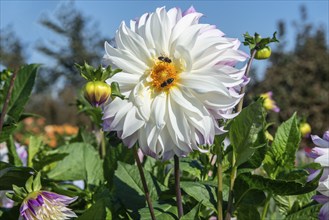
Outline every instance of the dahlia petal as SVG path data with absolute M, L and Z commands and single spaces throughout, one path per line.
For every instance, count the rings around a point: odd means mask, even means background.
M 104 59 L 108 59 L 112 60 L 113 64 L 119 67 L 125 71 L 134 74 L 142 75 L 147 67 L 147 65 L 141 61 L 129 52 L 124 50 L 118 50 L 112 47 L 109 43 L 105 42 L 105 48 L 107 55 Z
M 180 19 L 176 24 L 173 29 L 172 32 L 169 43 L 170 43 L 170 45 L 181 35 L 183 34 L 186 29 L 187 28 L 192 25 L 197 23 L 199 19 L 202 15 L 201 13 L 190 13 L 192 14 L 188 14 Z
M 111 78 L 110 78 L 107 80 L 106 81 L 110 86 L 112 82 L 118 82 L 120 85 L 120 91 L 123 92 L 128 92 L 132 90 L 138 82 L 140 77 L 139 75 L 122 72 L 120 72 L 116 74 Z
M 326 154 L 320 156 L 314 160 L 315 161 L 313 162 L 320 163 L 322 167 L 329 167 L 329 151 L 327 152 L 326 153 Z
M 311 198 L 317 201 L 317 202 L 321 204 L 325 204 L 325 203 L 329 202 L 329 197 L 322 195 L 316 195 Z
M 328 202 L 324 204 L 320 210 L 318 217 L 319 217 L 319 220 L 328 220 L 329 218 L 329 202 Z
M 172 8 L 167 12 L 168 16 L 171 30 L 175 25 L 176 25 L 177 21 L 181 19 L 182 17 L 182 13 L 180 8 Z
M 156 97 L 155 98 L 152 104 L 152 114 L 156 124 L 157 129 L 161 129 L 160 130 L 164 127 L 166 123 L 165 122 L 166 108 L 167 96 L 165 93 L 161 93 Z
M 123 132 L 122 137 L 123 139 L 129 136 L 130 136 L 143 126 L 145 122 L 139 117 L 137 111 L 135 107 L 132 107 L 132 109 L 126 113 L 125 119 L 123 127 Z
M 223 95 L 230 96 L 227 88 L 223 86 L 223 84 L 218 80 L 215 77 L 202 75 L 182 74 L 181 79 L 181 83 L 184 87 L 192 89 L 198 93 L 202 93 L 215 92 Z
M 128 28 L 127 27 L 123 21 L 121 25 L 122 26 L 120 26 L 116 36 L 116 41 L 118 48 L 120 48 L 129 51 L 138 58 L 142 62 L 146 62 L 147 64 L 151 64 L 149 62 L 150 54 L 145 43 L 145 42 L 142 37 Z
M 315 145 L 319 147 L 325 148 L 329 148 L 329 141 L 324 140 L 319 137 L 320 136 L 315 135 L 311 135 L 312 140 Z
M 196 11 L 194 7 L 192 6 L 186 10 L 182 13 L 182 16 L 186 16 L 188 14 L 195 13 Z

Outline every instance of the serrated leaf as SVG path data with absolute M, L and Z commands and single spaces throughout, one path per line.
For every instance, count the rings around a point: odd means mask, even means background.
M 124 204 L 127 209 L 137 210 L 145 206 L 146 201 L 145 200 L 144 191 L 139 172 L 137 166 L 132 165 L 124 163 L 119 160 L 117 169 L 115 172 L 114 183 L 116 188 L 119 189 L 117 192 L 118 199 Z M 150 173 L 144 170 L 145 177 L 151 199 L 154 201 L 158 200 L 159 194 L 164 191 L 168 189 L 160 183 L 153 179 Z
M 13 89 L 11 97 L 9 102 L 7 114 L 14 118 L 17 122 L 20 117 L 20 116 L 23 111 L 24 107 L 28 100 L 33 88 L 38 68 L 41 65 L 35 64 L 31 64 L 29 65 L 25 65 L 21 67 L 17 74 L 16 80 L 15 80 Z
M 124 162 L 130 164 L 134 164 L 135 160 L 134 161 L 133 150 L 128 148 L 118 141 L 117 143 L 113 143 L 113 139 L 117 139 L 114 137 L 112 137 L 109 142 L 109 146 L 107 146 L 106 153 L 104 160 L 103 169 L 104 167 L 104 175 L 106 180 L 110 187 L 112 187 L 114 179 L 114 173 L 118 166 L 118 161 Z
M 212 186 L 207 184 L 203 184 L 199 182 L 190 182 L 182 181 L 181 183 L 181 187 L 184 191 L 186 193 L 197 201 L 202 203 L 205 206 L 213 210 L 214 211 L 216 211 L 216 207 L 217 195 L 215 187 Z
M 16 167 L 10 164 L 0 161 L 0 190 L 11 190 L 13 184 L 19 186 L 19 187 L 23 187 L 28 178 L 32 175 L 33 175 L 34 171 L 32 168 L 26 167 Z
M 200 209 L 201 205 L 201 203 L 198 203 L 193 209 L 189 211 L 186 215 L 182 216 L 180 220 L 198 220 L 199 218 L 198 213 Z
M 110 208 L 111 203 L 109 199 L 110 198 L 104 198 L 97 200 L 90 208 L 85 211 L 82 215 L 78 217 L 78 220 L 89 220 L 96 219 L 108 220 L 112 220 L 112 216 Z
M 265 146 L 266 143 L 258 143 L 257 141 L 259 135 L 263 135 L 260 133 L 263 132 L 264 124 L 264 118 L 262 104 L 260 99 L 258 101 L 250 105 L 243 109 L 239 115 L 233 119 L 230 125 L 229 134 L 230 141 L 233 147 L 233 151 L 235 155 L 236 160 L 234 165 L 238 166 L 247 161 L 255 152 L 257 148 Z
M 33 159 L 34 157 L 40 149 L 43 144 L 42 141 L 42 137 L 31 136 L 29 140 L 28 155 L 28 159 L 27 163 L 29 167 L 33 167 Z
M 262 190 L 265 191 L 269 192 L 275 195 L 297 195 L 307 193 L 312 191 L 316 189 L 318 185 L 318 181 L 322 174 L 322 171 L 318 176 L 311 181 L 310 182 L 306 182 L 303 184 L 298 181 L 288 180 L 275 180 L 271 179 L 261 176 L 257 175 L 253 175 L 246 173 L 242 174 L 237 177 L 240 181 L 243 181 L 249 185 L 249 188 Z
M 59 153 L 64 153 L 68 154 L 63 160 L 59 161 L 53 169 L 48 173 L 48 177 L 57 180 L 86 180 L 87 184 L 98 185 L 104 181 L 102 164 L 103 162 L 99 157 L 98 153 L 93 146 L 85 143 L 74 143 L 58 148 Z
M 302 219 L 313 220 L 317 220 L 318 218 L 318 214 L 322 206 L 322 204 L 317 204 L 305 208 L 289 215 L 284 219 L 287 220 L 291 220 Z
M 242 220 L 260 220 L 260 215 L 257 209 L 253 206 L 249 206 L 245 205 L 246 206 L 240 206 L 237 210 L 237 219 Z
M 177 216 L 177 207 L 173 206 L 169 204 L 163 203 L 165 204 L 160 204 L 156 202 L 154 202 L 153 205 L 155 218 L 158 220 L 176 220 L 178 219 L 174 217 Z M 150 212 L 148 207 L 146 207 L 139 210 L 140 219 L 147 220 L 151 220 Z
M 22 161 L 18 155 L 16 150 L 16 146 L 14 142 L 13 136 L 11 135 L 8 139 L 6 143 L 7 145 L 8 151 L 9 163 L 10 163 L 16 166 L 21 166 L 23 165 Z
M 295 155 L 300 143 L 301 137 L 297 121 L 296 113 L 292 117 L 281 125 L 279 127 L 277 131 L 273 142 L 265 157 L 264 164 L 264 168 L 269 176 L 272 178 L 275 178 L 279 172 L 291 169 L 294 167 Z

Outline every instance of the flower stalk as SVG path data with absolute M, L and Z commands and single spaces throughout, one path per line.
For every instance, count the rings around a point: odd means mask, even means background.
M 178 211 L 178 218 L 181 218 L 184 214 L 183 210 L 181 194 L 180 181 L 180 175 L 179 160 L 178 156 L 175 155 L 174 158 L 174 167 L 175 183 L 176 195 L 176 199 Z
M 222 165 L 222 155 L 220 152 L 217 156 L 217 172 L 218 184 L 217 205 L 217 210 L 218 214 L 217 216 L 217 220 L 223 220 L 223 182 Z
M 1 114 L 0 121 L 0 134 L 1 134 L 3 126 L 4 120 L 9 103 L 12 92 L 14 86 L 14 82 L 16 78 L 17 74 L 17 70 L 16 72 L 15 70 L 12 76 L 8 90 L 8 91 L 3 107 Z
M 146 199 L 149 209 L 151 217 L 152 220 L 156 220 L 154 212 L 154 210 L 150 196 L 148 187 L 146 181 L 144 173 L 141 162 L 139 158 L 137 150 L 137 146 L 134 146 L 133 148 L 135 160 L 136 160 L 137 165 L 140 175 L 144 191 Z
M 235 164 L 235 154 L 233 151 L 232 158 L 232 169 L 230 177 L 230 185 L 228 203 L 227 210 L 225 220 L 230 220 L 232 216 L 233 210 L 233 192 L 234 184 L 237 174 L 237 167 Z M 252 50 L 251 56 L 247 64 L 246 70 L 245 72 L 245 76 L 248 78 L 251 67 L 252 62 L 256 54 L 257 50 Z M 241 112 L 243 106 L 243 102 L 244 98 L 243 96 L 237 106 L 236 112 Z M 246 87 L 247 86 L 245 86 L 241 88 L 240 93 L 241 94 L 245 93 Z

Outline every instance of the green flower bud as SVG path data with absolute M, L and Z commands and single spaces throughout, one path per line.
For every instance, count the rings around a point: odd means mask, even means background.
M 97 107 L 107 101 L 111 94 L 111 87 L 107 83 L 100 81 L 91 81 L 86 84 L 84 88 L 84 95 L 90 104 Z
M 270 57 L 271 53 L 271 48 L 268 46 L 265 47 L 259 50 L 257 50 L 254 58 L 258 60 L 266 59 Z

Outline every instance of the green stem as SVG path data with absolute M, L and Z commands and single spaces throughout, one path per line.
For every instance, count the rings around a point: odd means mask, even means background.
M 222 164 L 222 156 L 221 151 L 217 156 L 218 165 L 217 166 L 217 172 L 218 184 L 217 207 L 218 216 L 217 220 L 223 220 L 223 183 Z
M 178 218 L 180 219 L 184 214 L 183 210 L 181 194 L 180 181 L 180 173 L 179 164 L 179 160 L 178 156 L 175 155 L 174 158 L 174 167 L 175 183 L 176 195 L 176 199 L 178 211 Z
M 235 181 L 237 174 L 237 166 L 235 164 L 235 155 L 233 152 L 232 157 L 232 162 L 233 166 L 231 171 L 230 180 L 230 185 L 229 194 L 227 210 L 225 220 L 230 220 L 232 216 L 233 212 L 233 198 L 234 198 L 233 194 L 233 190 Z
M 272 196 L 273 195 L 269 194 L 266 199 L 262 214 L 261 220 L 265 220 L 268 210 L 270 202 L 270 200 Z
M 100 149 L 101 147 L 100 151 L 101 157 L 103 160 L 106 154 L 106 145 L 104 131 L 103 133 L 102 129 L 100 129 L 101 138 L 101 142 Z
M 134 146 L 133 148 L 135 160 L 136 160 L 137 165 L 140 175 L 144 191 L 146 199 L 150 213 L 151 217 L 152 220 L 156 220 L 154 212 L 154 210 L 150 196 L 144 173 L 141 162 L 138 155 L 137 150 L 137 146 Z
M 232 157 L 232 169 L 230 179 L 230 190 L 229 192 L 228 205 L 225 220 L 230 220 L 231 217 L 233 213 L 233 192 L 234 184 L 237 174 L 237 167 L 235 164 L 235 152 L 233 152 Z M 250 58 L 247 64 L 246 70 L 245 72 L 245 76 L 248 78 L 251 67 L 251 65 L 257 51 L 255 50 L 253 50 Z M 243 98 L 244 98 L 243 96 L 237 106 L 236 112 L 240 112 L 242 111 L 243 103 Z M 242 87 L 240 91 L 240 94 L 244 94 L 246 90 L 246 87 Z

